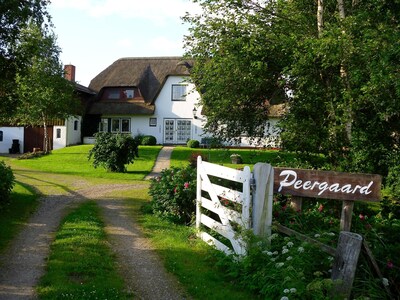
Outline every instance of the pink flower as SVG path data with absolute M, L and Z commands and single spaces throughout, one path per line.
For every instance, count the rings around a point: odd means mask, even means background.
M 177 193 L 177 187 L 174 188 L 174 193 Z
M 184 185 L 184 189 L 188 189 L 189 187 L 189 182 L 185 182 Z
M 365 220 L 365 215 L 361 214 L 359 214 L 360 221 L 361 219 L 362 221 Z
M 319 212 L 322 212 L 324 208 L 324 207 L 321 203 L 318 209 Z
M 392 261 L 390 259 L 387 263 L 387 267 L 390 269 L 392 269 L 394 266 Z

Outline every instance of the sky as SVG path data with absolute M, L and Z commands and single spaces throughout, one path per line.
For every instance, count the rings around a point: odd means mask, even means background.
M 200 11 L 198 6 L 189 0 L 51 0 L 48 10 L 55 28 L 53 30 L 57 38 L 57 43 L 61 50 L 60 60 L 64 65 L 71 64 L 76 67 L 76 81 L 85 86 L 89 86 L 91 80 L 98 74 L 118 59 L 126 57 L 180 56 L 184 54 L 183 45 L 183 38 L 188 32 L 188 24 L 183 24 L 181 18 L 187 12 L 195 13 Z

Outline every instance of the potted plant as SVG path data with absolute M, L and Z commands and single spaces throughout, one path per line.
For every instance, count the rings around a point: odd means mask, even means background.
M 234 164 L 239 164 L 243 163 L 242 157 L 238 154 L 233 154 L 229 157 L 231 158 L 231 162 Z

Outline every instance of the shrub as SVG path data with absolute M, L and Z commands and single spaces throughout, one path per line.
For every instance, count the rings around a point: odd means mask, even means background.
M 0 163 L 0 207 L 6 202 L 9 200 L 10 194 L 14 185 L 14 181 L 15 179 L 12 171 L 10 167 L 5 164 L 2 160 Z
M 106 132 L 102 132 L 95 135 L 96 139 L 96 143 L 92 149 L 89 153 L 89 161 L 92 157 L 94 158 L 93 165 L 96 169 L 98 166 L 102 166 L 109 171 L 114 172 L 125 172 L 126 170 L 125 164 L 129 164 L 134 162 L 134 158 L 138 156 L 138 145 L 136 141 L 130 135 L 118 134 L 113 134 Z
M 198 140 L 189 140 L 187 143 L 187 147 L 192 148 L 199 148 L 200 144 Z
M 150 135 L 146 136 L 143 136 L 142 138 L 141 145 L 145 145 L 150 146 L 156 145 L 157 141 L 155 137 Z
M 195 208 L 196 188 L 196 172 L 194 168 L 188 166 L 184 168 L 177 168 L 175 167 L 163 170 L 160 176 L 152 179 L 149 192 L 152 197 L 151 205 L 152 205 L 152 212 L 176 223 L 189 224 L 193 219 L 196 207 Z
M 191 167 L 196 168 L 197 168 L 197 160 L 198 156 L 201 156 L 203 162 L 204 161 L 208 161 L 208 159 L 206 155 L 202 153 L 198 152 L 192 152 L 188 160 Z
M 134 138 L 138 145 L 142 145 L 142 141 L 144 136 L 143 134 L 139 134 L 134 137 Z

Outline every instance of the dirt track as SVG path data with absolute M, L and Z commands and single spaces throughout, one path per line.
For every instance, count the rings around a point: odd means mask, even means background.
M 55 186 L 52 194 L 44 196 L 40 199 L 40 206 L 24 226 L 19 234 L 0 257 L 0 299 L 36 299 L 35 288 L 40 278 L 45 272 L 46 259 L 49 253 L 49 247 L 60 222 L 67 212 L 77 204 L 89 199 L 95 199 L 102 209 L 107 232 L 113 250 L 116 254 L 121 273 L 125 279 L 127 288 L 134 293 L 136 299 L 186 299 L 175 278 L 166 272 L 150 243 L 144 236 L 132 217 L 127 215 L 123 200 L 107 197 L 112 192 L 146 187 L 139 184 L 90 185 L 84 181 L 75 182 L 69 177 L 57 176 L 51 180 Z M 49 184 L 49 181 L 42 179 L 34 179 L 39 182 Z M 69 189 L 69 187 L 73 181 L 73 189 Z M 36 176 L 29 174 L 30 179 Z

